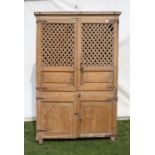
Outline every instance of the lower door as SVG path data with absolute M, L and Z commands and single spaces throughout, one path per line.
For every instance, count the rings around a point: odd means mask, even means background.
M 81 94 L 80 109 L 81 118 L 80 131 L 80 137 L 102 137 L 109 136 L 113 134 L 115 129 L 114 130 L 116 123 L 116 109 L 113 108 L 115 107 L 114 104 L 116 104 L 112 101 L 113 99 L 113 95 L 108 93 L 107 92 L 107 96 L 102 95 L 99 93 L 86 93 L 82 95 Z
M 47 93 L 47 91 L 44 95 L 43 91 L 38 101 L 37 107 L 37 131 L 42 133 L 42 137 L 45 138 L 71 138 L 75 137 L 75 132 L 76 120 L 74 117 L 75 109 L 76 111 L 75 107 L 76 101 L 75 103 L 75 98 L 73 95 L 73 93 Z

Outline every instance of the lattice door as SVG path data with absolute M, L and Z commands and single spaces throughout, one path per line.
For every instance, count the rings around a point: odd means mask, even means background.
M 40 69 L 39 75 L 40 79 L 39 78 L 38 82 L 40 86 L 50 90 L 65 90 L 67 91 L 74 90 L 75 84 L 75 74 L 74 67 L 76 62 L 75 61 L 76 51 L 75 53 L 76 41 L 75 43 L 76 37 L 76 21 L 72 19 L 67 20 L 67 19 L 63 20 L 63 19 L 56 20 L 51 20 L 38 23 L 40 24 L 40 47 L 38 60 Z
M 106 22 L 100 19 L 95 19 L 93 22 L 93 19 L 88 20 L 81 19 L 80 24 L 80 33 L 81 31 L 80 38 L 80 66 L 80 70 L 79 72 L 80 76 L 79 89 L 84 90 L 106 90 L 112 87 L 113 77 L 114 57 L 114 39 L 115 25 L 114 23 Z

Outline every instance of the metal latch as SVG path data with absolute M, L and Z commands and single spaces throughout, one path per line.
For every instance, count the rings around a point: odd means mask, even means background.
M 82 121 L 82 117 L 81 117 L 80 113 L 77 112 L 73 114 L 79 117 L 77 118 L 81 121 Z
M 117 19 L 107 19 L 106 18 L 105 23 L 119 23 L 119 20 Z
M 37 100 L 44 100 L 44 98 L 42 97 L 36 97 Z
M 38 132 L 48 131 L 48 129 L 37 129 Z
M 45 87 L 36 87 L 36 89 L 38 89 L 45 90 L 49 88 Z
M 48 21 L 44 20 L 37 20 L 36 23 L 46 23 Z
M 112 85 L 108 85 L 107 88 L 108 90 L 112 90 L 113 88 L 113 86 Z
M 75 95 L 80 98 L 81 97 L 81 93 L 79 93 L 77 94 Z

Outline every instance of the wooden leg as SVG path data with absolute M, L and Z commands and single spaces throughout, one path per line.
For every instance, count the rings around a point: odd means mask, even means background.
M 117 139 L 115 138 L 117 137 L 113 136 L 109 138 L 112 140 L 110 141 L 115 141 Z
M 39 144 L 43 144 L 43 138 L 39 137 L 38 142 Z
M 35 140 L 36 138 L 36 141 L 39 141 L 38 135 L 37 133 Z

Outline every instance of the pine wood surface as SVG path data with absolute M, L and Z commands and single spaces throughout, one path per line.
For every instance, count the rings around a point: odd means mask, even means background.
M 43 139 L 51 138 L 75 138 L 82 137 L 80 138 L 89 137 L 112 137 L 113 141 L 117 134 L 117 125 L 116 121 L 117 109 L 117 88 L 118 66 L 118 36 L 119 12 L 112 13 L 112 12 L 102 12 L 64 13 L 52 12 L 50 13 L 44 12 L 42 13 L 35 13 L 37 20 L 37 45 L 36 54 L 37 72 L 36 70 L 37 80 L 36 86 L 37 92 L 37 131 L 36 140 L 43 144 Z

